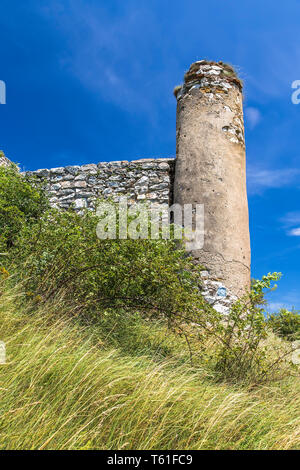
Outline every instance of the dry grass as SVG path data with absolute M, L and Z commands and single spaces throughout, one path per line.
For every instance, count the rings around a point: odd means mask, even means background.
M 291 378 L 282 382 L 252 391 L 222 384 L 210 383 L 203 372 L 191 370 L 184 360 L 185 351 L 180 366 L 178 358 L 159 359 L 158 355 L 153 356 L 153 338 L 149 341 L 149 330 L 152 326 L 139 325 L 139 345 L 144 343 L 144 353 L 133 355 L 116 348 L 112 349 L 97 328 L 85 327 L 67 318 L 55 319 L 54 312 L 59 312 L 59 306 L 37 311 L 33 316 L 16 308 L 14 295 L 2 294 L 0 309 L 0 339 L 6 342 L 8 363 L 0 366 L 0 449 L 300 449 L 300 380 Z M 164 338 L 170 351 L 175 340 L 171 337 Z

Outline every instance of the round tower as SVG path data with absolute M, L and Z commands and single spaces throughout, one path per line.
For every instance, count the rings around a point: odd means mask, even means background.
M 204 204 L 204 248 L 191 251 L 194 258 L 208 270 L 210 279 L 221 282 L 235 295 L 240 296 L 250 285 L 250 247 L 248 207 L 246 187 L 245 150 L 242 96 L 242 84 L 232 67 L 221 62 L 217 63 L 203 60 L 193 63 L 185 76 L 183 85 L 175 88 L 174 93 L 177 99 L 177 129 L 176 160 L 174 186 L 174 202 L 181 204 Z

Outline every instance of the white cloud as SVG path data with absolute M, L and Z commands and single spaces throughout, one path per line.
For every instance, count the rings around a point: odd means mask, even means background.
M 278 312 L 282 307 L 289 310 L 298 309 L 300 304 L 300 296 L 297 290 L 282 291 L 282 286 L 281 288 L 280 283 L 278 289 L 275 293 L 267 293 L 267 300 L 269 295 L 273 296 L 272 297 L 272 301 L 268 301 L 268 304 L 266 310 L 271 313 Z
M 287 213 L 284 217 L 283 216 L 280 220 L 285 228 L 290 228 L 292 227 L 300 224 L 300 212 L 298 211 L 294 211 L 296 212 L 291 212 Z
M 261 194 L 265 190 L 273 188 L 279 188 L 291 185 L 296 182 L 298 178 L 300 173 L 300 169 L 291 168 L 283 169 L 264 169 L 252 166 L 247 168 L 247 180 L 248 192 L 250 195 L 257 194 Z
M 254 107 L 248 107 L 245 109 L 245 113 L 246 121 L 248 124 L 251 130 L 255 128 L 261 120 L 262 117 L 260 112 L 259 109 L 258 109 Z
M 281 302 L 271 302 L 269 303 L 268 304 L 267 311 L 271 313 L 273 313 L 277 312 L 281 309 L 283 308 L 287 308 L 286 304 Z
M 295 212 L 290 212 L 280 219 L 279 219 L 282 225 L 283 229 L 285 229 L 288 236 L 300 237 L 300 226 L 299 228 L 300 222 L 300 212 L 298 211 L 293 211 Z
M 295 228 L 289 231 L 288 234 L 290 236 L 300 236 L 300 227 L 296 228 Z

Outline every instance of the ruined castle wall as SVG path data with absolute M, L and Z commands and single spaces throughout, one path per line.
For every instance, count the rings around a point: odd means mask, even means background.
M 143 159 L 132 161 L 103 162 L 96 164 L 89 164 L 81 166 L 71 166 L 49 169 L 43 169 L 28 173 L 44 179 L 48 182 L 47 188 L 50 195 L 51 204 L 55 207 L 68 208 L 72 206 L 78 210 L 85 208 L 94 208 L 97 199 L 110 198 L 117 202 L 121 196 L 127 196 L 129 203 L 148 201 L 159 204 L 167 204 L 172 203 L 174 159 L 163 158 L 165 159 Z
M 177 101 L 176 166 L 174 159 L 145 159 L 133 161 L 105 162 L 94 164 L 38 170 L 32 173 L 42 178 L 46 179 L 52 205 L 61 208 L 74 207 L 77 211 L 86 208 L 94 208 L 97 199 L 111 198 L 116 202 L 123 196 L 127 196 L 129 204 L 144 201 L 160 204 L 200 204 L 204 206 L 204 245 L 202 249 L 196 249 L 192 251 L 193 258 L 207 269 L 202 275 L 204 297 L 218 312 L 226 314 L 235 298 L 243 293 L 250 285 L 250 248 L 245 156 L 244 128 L 242 98 L 242 85 L 231 66 L 221 63 L 198 61 L 191 66 L 185 77 L 184 84 L 174 90 Z

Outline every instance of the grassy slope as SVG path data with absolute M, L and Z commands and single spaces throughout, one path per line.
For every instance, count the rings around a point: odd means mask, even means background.
M 297 378 L 250 392 L 227 385 L 210 383 L 204 372 L 191 371 L 186 360 L 186 352 L 180 342 L 171 335 L 165 336 L 163 329 L 140 321 L 128 328 L 121 328 L 123 341 L 118 344 L 118 332 L 114 337 L 115 344 L 103 329 L 80 326 L 67 318 L 54 320 L 53 312 L 38 312 L 32 317 L 14 307 L 13 298 L 6 294 L 1 296 L 0 313 L 0 339 L 6 342 L 8 363 L 0 366 L 0 449 L 253 449 L 300 449 L 300 386 Z M 112 324 L 112 330 L 119 327 Z

